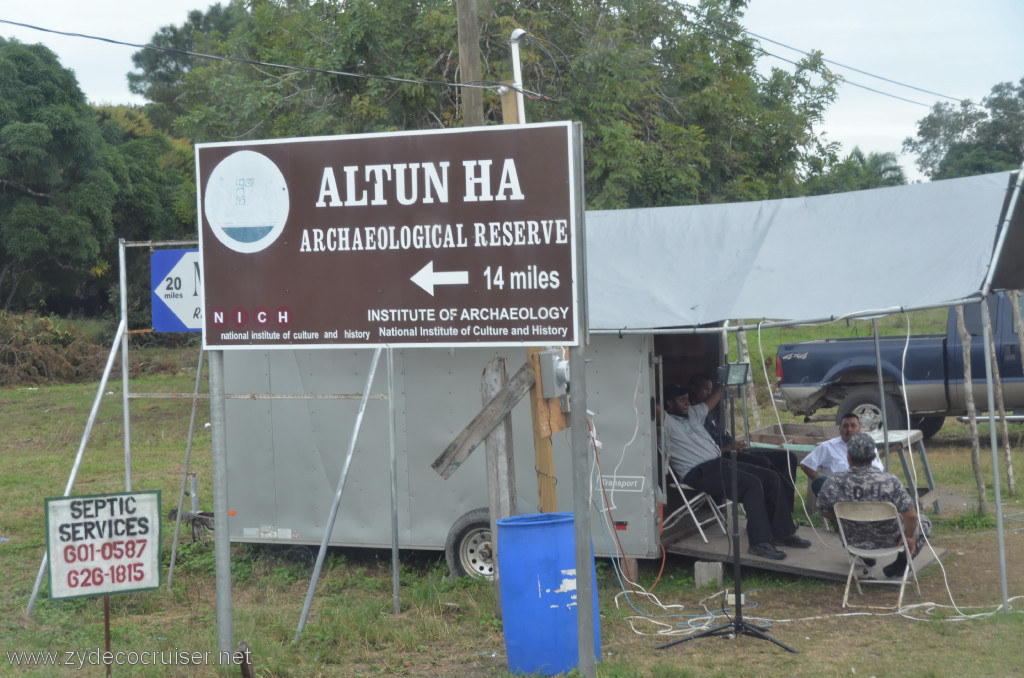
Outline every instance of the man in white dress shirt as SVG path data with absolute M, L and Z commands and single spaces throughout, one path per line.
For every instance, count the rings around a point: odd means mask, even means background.
M 819 494 L 821 487 L 828 476 L 849 470 L 847 455 L 849 441 L 856 434 L 860 432 L 860 421 L 858 415 L 851 412 L 843 415 L 840 427 L 840 436 L 827 440 L 819 445 L 800 462 L 800 466 L 811 480 L 811 488 L 815 495 Z M 876 449 L 874 459 L 871 465 L 880 471 L 884 470 Z M 818 468 L 822 469 L 819 474 Z

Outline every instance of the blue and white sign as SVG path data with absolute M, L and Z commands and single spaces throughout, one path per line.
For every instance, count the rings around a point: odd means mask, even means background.
M 153 329 L 158 332 L 201 332 L 203 324 L 203 293 L 200 273 L 199 254 L 197 248 L 187 250 L 154 250 L 151 255 L 151 300 Z

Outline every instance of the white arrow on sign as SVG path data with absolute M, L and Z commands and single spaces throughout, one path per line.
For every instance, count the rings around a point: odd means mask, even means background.
M 199 251 L 184 251 L 181 258 L 165 276 L 154 293 L 189 330 L 200 330 L 202 326 L 203 291 L 199 271 Z
M 432 296 L 434 296 L 434 285 L 468 284 L 468 271 L 435 272 L 433 268 L 433 262 L 432 260 L 409 279 L 419 286 Z

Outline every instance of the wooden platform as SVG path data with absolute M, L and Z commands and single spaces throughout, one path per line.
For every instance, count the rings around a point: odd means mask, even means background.
M 798 535 L 813 542 L 809 549 L 779 547 L 788 554 L 785 560 L 772 560 L 749 554 L 744 519 L 741 515 L 739 521 L 740 564 L 745 568 L 750 567 L 811 577 L 845 582 L 849 571 L 850 560 L 840 541 L 838 534 L 821 529 L 813 530 L 807 526 L 798 528 Z M 730 521 L 729 526 L 730 534 L 728 538 L 712 525 L 706 531 L 709 541 L 706 545 L 695 531 L 665 533 L 662 542 L 667 552 L 705 561 L 732 563 Z M 931 549 L 925 546 L 913 561 L 918 574 L 935 563 L 936 559 Z M 891 561 L 877 563 L 871 570 L 870 575 L 880 579 L 884 578 L 881 569 Z M 944 549 L 934 547 L 939 559 L 944 558 L 946 553 Z

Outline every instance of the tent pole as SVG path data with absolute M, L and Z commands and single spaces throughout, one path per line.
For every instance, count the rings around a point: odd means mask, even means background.
M 368 373 L 365 387 L 361 397 L 360 403 L 349 442 L 348 449 L 344 458 L 337 488 L 326 522 L 320 546 L 297 629 L 292 644 L 298 644 L 310 611 L 311 605 L 339 508 L 344 488 L 360 430 L 382 349 L 378 346 L 374 351 Z
M 167 589 L 172 590 L 173 576 L 178 548 L 183 507 L 183 501 L 186 483 L 189 475 L 190 459 L 194 441 L 195 423 L 203 369 L 204 350 L 200 347 L 194 391 L 192 402 L 182 479 L 180 484 L 170 561 L 168 568 Z M 192 506 L 196 506 L 197 498 L 192 491 Z M 193 512 L 197 512 L 194 507 Z
M 1018 199 L 1024 185 L 1024 163 L 1022 163 L 1007 207 L 1005 219 L 999 229 L 997 238 L 992 257 L 993 265 L 990 265 L 981 292 L 986 296 L 990 291 L 993 279 L 999 262 Z
M 99 408 L 101 404 L 104 391 L 112 369 L 114 360 L 117 356 L 117 351 L 120 340 L 127 330 L 127 319 L 122 319 L 115 333 L 111 348 L 83 434 L 63 495 L 65 497 L 70 496 L 76 480 Z M 48 552 L 44 552 L 33 588 L 25 611 L 26 615 L 31 616 L 48 564 Z
M 981 306 L 984 348 L 983 352 L 986 371 L 986 377 L 991 454 L 992 454 L 993 476 L 999 559 L 1002 606 L 1004 612 L 1009 612 L 1004 533 L 998 458 L 995 416 L 994 395 L 992 380 L 992 366 L 989 345 L 992 340 L 991 321 L 987 296 Z
M 884 465 L 887 472 L 889 468 L 889 441 L 888 437 L 889 427 L 887 417 L 887 409 L 885 405 L 885 395 L 880 349 L 879 331 L 878 327 L 877 318 L 872 318 L 872 327 L 873 331 L 877 378 L 878 382 L 880 411 L 882 416 L 884 455 Z M 912 478 L 907 478 L 908 484 L 912 482 Z M 844 414 L 840 412 L 840 417 Z
M 126 260 L 126 243 L 122 237 L 119 241 L 119 274 L 120 296 L 120 309 L 122 321 L 125 326 L 125 331 L 121 336 L 122 403 L 123 417 L 124 457 L 125 492 L 132 492 L 131 460 L 130 409 L 129 404 L 130 392 L 129 369 L 128 310 Z
M 226 418 L 224 350 L 210 350 L 208 356 L 209 399 L 211 432 L 212 486 L 215 527 L 214 536 L 216 613 L 218 657 L 230 657 L 233 650 L 233 616 L 231 582 L 228 488 L 227 467 Z
M 390 468 L 392 540 L 392 578 L 393 614 L 397 616 L 401 613 L 399 532 L 398 497 L 399 492 L 398 483 L 398 468 L 396 442 L 396 415 L 395 400 L 393 347 L 387 346 L 388 403 Z

